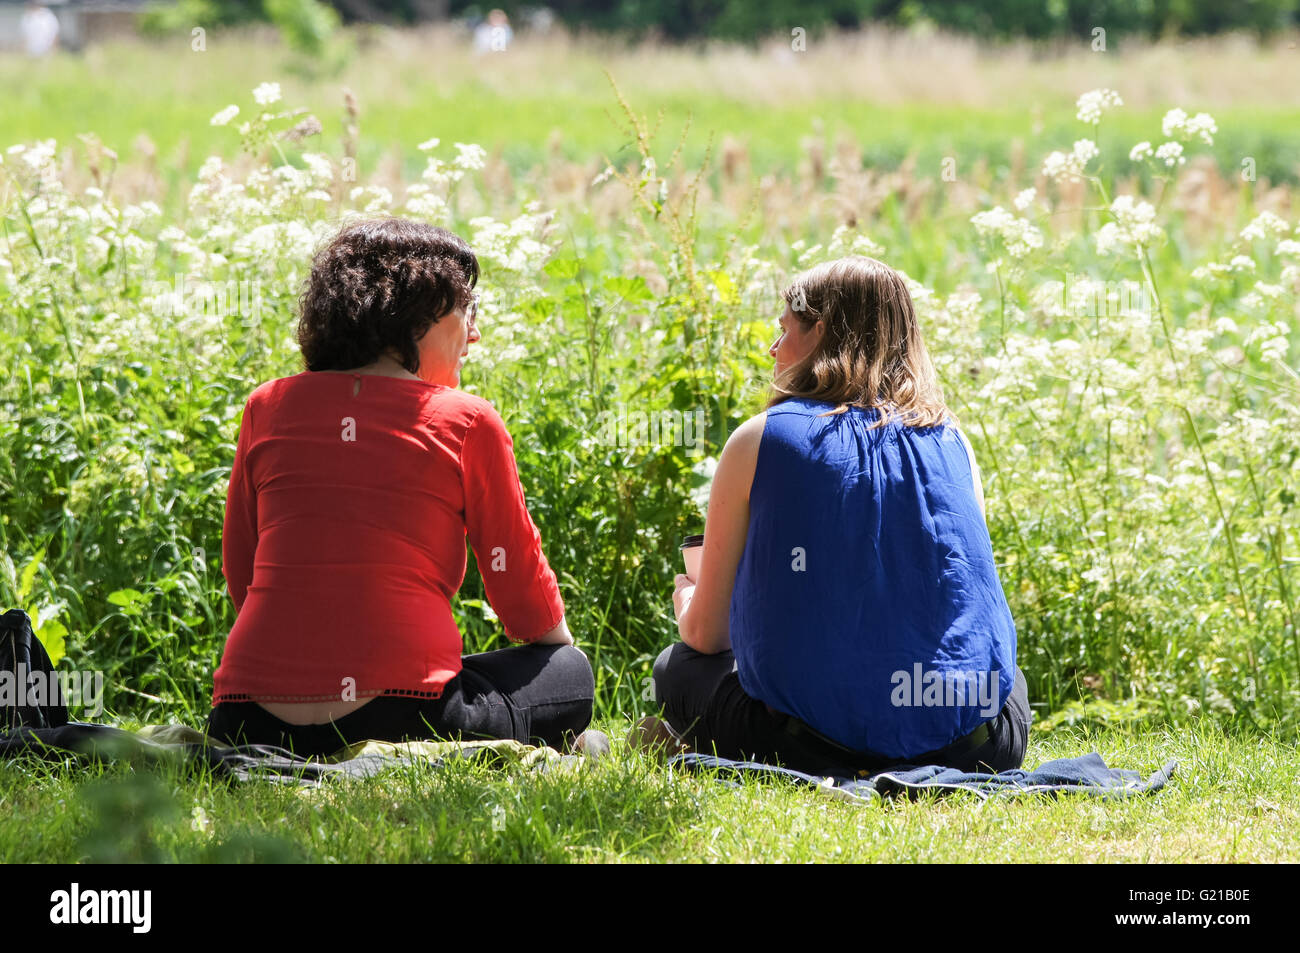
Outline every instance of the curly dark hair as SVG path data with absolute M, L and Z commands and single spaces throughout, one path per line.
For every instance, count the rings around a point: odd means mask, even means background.
M 409 372 L 418 373 L 419 355 L 416 343 L 431 325 L 455 309 L 469 306 L 473 289 L 479 277 L 479 262 L 465 240 L 445 229 L 396 217 L 351 223 L 315 255 L 301 298 L 297 337 L 306 370 L 345 370 L 370 364 L 391 348 Z

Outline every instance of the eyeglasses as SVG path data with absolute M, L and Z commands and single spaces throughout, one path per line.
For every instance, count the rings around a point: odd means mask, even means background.
M 470 328 L 476 327 L 476 322 L 480 297 L 479 293 L 475 293 L 471 295 L 470 305 L 468 311 L 468 323 Z

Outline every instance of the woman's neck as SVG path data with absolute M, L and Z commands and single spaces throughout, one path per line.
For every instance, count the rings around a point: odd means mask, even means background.
M 370 364 L 347 371 L 349 373 L 406 378 L 420 380 L 421 378 L 407 370 L 400 362 L 388 355 L 382 355 L 380 358 Z

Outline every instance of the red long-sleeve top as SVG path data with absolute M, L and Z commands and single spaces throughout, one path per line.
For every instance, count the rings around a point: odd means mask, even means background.
M 437 697 L 461 668 L 462 639 L 449 606 L 466 572 L 466 535 L 474 549 L 490 603 L 512 641 L 533 642 L 558 624 L 565 611 L 555 576 L 543 555 L 539 533 L 528 512 L 508 432 L 491 403 L 459 390 L 412 379 L 330 372 L 305 372 L 259 385 L 245 404 L 230 481 L 223 535 L 223 573 L 238 614 L 214 678 L 213 701 L 309 701 L 388 694 L 409 697 Z

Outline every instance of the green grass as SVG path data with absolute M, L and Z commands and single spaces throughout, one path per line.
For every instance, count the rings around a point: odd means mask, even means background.
M 1297 467 L 1295 272 L 1276 235 L 1247 241 L 1238 231 L 1278 196 L 1262 181 L 1292 174 L 1300 110 L 1280 99 L 1295 58 L 1160 50 L 1147 60 L 953 61 L 928 91 L 891 95 L 856 61 L 828 56 L 804 88 L 752 59 L 526 50 L 496 71 L 406 37 L 362 52 L 341 77 L 294 80 L 274 44 L 214 34 L 202 57 L 170 42 L 114 44 L 40 64 L 0 56 L 0 83 L 11 91 L 0 119 L 0 144 L 96 132 L 123 160 L 104 198 L 83 193 L 94 174 L 80 145 L 59 157 L 57 186 L 36 181 L 17 152 L 0 171 L 0 569 L 0 607 L 23 606 L 63 665 L 107 676 L 103 723 L 199 722 L 210 706 L 211 679 L 234 615 L 220 570 L 221 521 L 240 408 L 256 384 L 300 369 L 289 335 L 305 252 L 269 254 L 231 240 L 280 224 L 314 225 L 352 207 L 344 189 L 327 208 L 290 188 L 287 204 L 256 185 L 253 200 L 187 210 L 179 199 L 209 152 L 235 157 L 239 134 L 207 120 L 232 101 L 251 119 L 251 88 L 265 79 L 284 83 L 284 105 L 316 110 L 325 131 L 305 147 L 343 155 L 342 87 L 358 92 L 358 184 L 400 188 L 420 178 L 416 144 L 437 135 L 444 161 L 458 140 L 501 150 L 518 176 L 506 182 L 492 166 L 450 191 L 447 225 L 471 237 L 478 213 L 535 232 L 522 210 L 535 197 L 556 214 L 552 249 L 515 259 L 497 238 L 478 242 L 493 303 L 467 385 L 503 410 L 571 627 L 596 666 L 596 723 L 617 738 L 645 707 L 650 661 L 676 634 L 669 598 L 681 534 L 700 531 L 698 458 L 675 446 L 620 448 L 589 439 L 598 414 L 613 407 L 707 410 L 710 454 L 760 404 L 778 284 L 814 261 L 848 253 L 856 234 L 880 243 L 883 258 L 935 292 L 917 307 L 951 406 L 970 424 L 985 477 L 991 538 L 1039 721 L 1026 764 L 1097 750 L 1114 766 L 1150 772 L 1175 758 L 1182 766 L 1172 786 L 1152 800 L 847 805 L 777 783 L 736 788 L 670 773 L 626 752 L 574 778 L 457 765 L 307 793 L 113 769 L 71 772 L 0 762 L 0 860 L 984 860 L 1295 861 L 1299 706 Z M 662 171 L 689 113 L 682 176 L 696 168 L 710 133 L 748 142 L 750 166 L 723 192 L 703 193 L 697 223 L 673 200 L 661 207 L 585 183 L 606 155 L 640 165 L 601 67 L 608 65 L 634 112 L 666 117 L 652 149 Z M 1087 189 L 1042 188 L 1029 216 L 1048 241 L 1020 261 L 970 219 L 1034 183 L 1045 152 L 1095 134 L 1107 164 Z M 1206 180 L 1190 161 L 1176 191 L 1126 181 L 1131 142 L 1159 138 L 1161 112 L 1171 106 L 1212 111 L 1220 126 L 1209 154 L 1230 177 Z M 180 276 L 259 285 L 267 300 L 256 321 L 226 310 L 171 317 L 147 298 Z M 1137 314 L 1058 312 L 1037 294 L 1068 274 L 1159 289 L 1161 307 Z M 1131 193 L 1156 202 L 1168 241 L 1148 252 L 1097 253 L 1110 195 Z M 502 646 L 474 564 L 453 608 L 470 652 Z M 813 179 L 807 135 L 819 135 L 826 161 L 839 134 L 851 134 L 870 174 Z M 1096 129 L 1075 121 L 1074 97 L 1100 85 L 1122 90 L 1126 102 Z M 268 141 L 233 163 L 235 182 L 280 161 Z M 1246 259 L 1252 268 L 1220 279 L 1195 277 L 1197 266 Z M 1258 185 L 1231 180 L 1243 155 L 1257 160 Z M 193 263 L 167 233 L 179 229 L 208 257 Z M 943 68 L 941 50 L 909 75 L 918 85 Z M 118 214 L 146 198 L 163 208 L 156 218 Z M 938 178 L 943 156 L 956 158 L 956 188 Z M 148 160 L 133 144 L 143 132 L 157 152 Z M 1202 208 L 1194 179 L 1220 197 Z M 1068 336 L 1075 350 L 1038 347 Z M 63 199 L 95 215 L 60 213 Z M 190 828 L 196 806 L 211 826 Z M 969 307 L 947 296 L 977 291 Z M 909 154 L 916 169 L 891 172 Z
M 249 116 L 248 91 L 263 79 L 283 82 L 286 101 L 309 109 L 323 122 L 325 142 L 337 141 L 344 127 L 343 88 L 355 90 L 361 110 L 360 161 L 364 172 L 395 155 L 411 177 L 424 166 L 415 144 L 430 137 L 481 144 L 521 175 L 558 155 L 582 163 L 639 161 L 633 141 L 620 130 L 621 118 L 604 70 L 608 70 L 639 111 L 652 118 L 661 112 L 671 142 L 688 126 L 681 153 L 689 166 L 698 166 L 711 142 L 715 157 L 724 137 L 743 143 L 755 174 L 794 172 L 807 155 L 807 139 L 824 137 L 828 156 L 841 139 L 854 142 L 868 168 L 894 168 L 911 156 L 920 174 L 937 176 L 944 158 L 953 157 L 962 179 L 980 162 L 1005 173 L 1020 148 L 1031 158 L 1083 135 L 1073 113 L 1074 88 L 1062 89 L 1066 66 L 1049 61 L 1027 64 L 1009 99 L 993 88 L 968 101 L 986 66 L 955 77 L 949 97 L 886 99 L 869 88 L 826 94 L 826 80 L 801 94 L 782 88 L 801 73 L 769 66 L 767 85 L 725 85 L 693 63 L 674 81 L 659 75 L 677 71 L 677 59 L 645 60 L 630 52 L 580 46 L 561 69 L 478 62 L 452 45 L 445 66 L 419 47 L 363 48 L 341 76 L 294 76 L 294 58 L 276 44 L 217 33 L 203 54 L 189 51 L 187 36 L 152 42 L 123 41 L 94 48 L 84 57 L 63 56 L 34 64 L 19 56 L 0 56 L 0 84 L 8 91 L 0 128 L 0 147 L 51 137 L 64 144 L 92 131 L 124 161 L 140 161 L 145 141 L 154 152 L 156 168 L 169 193 L 185 185 L 207 155 L 231 153 L 233 131 L 208 125 L 209 118 L 233 101 Z M 1210 106 L 1223 132 L 1210 152 L 1222 172 L 1236 175 L 1245 156 L 1254 157 L 1259 178 L 1296 182 L 1295 156 L 1300 149 L 1300 107 L 1253 95 Z M 1158 135 L 1163 112 L 1172 107 L 1206 108 L 1202 99 L 1158 97 L 1108 118 L 1102 157 L 1110 169 L 1125 169 L 1130 146 Z M 1226 71 L 1239 59 L 1223 60 Z
M 1130 862 L 1157 863 L 1275 862 L 1300 860 L 1300 760 L 1294 748 L 1263 737 L 1230 736 L 1207 725 L 1184 733 L 1066 728 L 1032 737 L 1025 766 L 1097 750 L 1110 765 L 1150 773 L 1175 758 L 1180 766 L 1172 782 L 1154 797 L 1114 800 L 1074 797 L 979 801 L 973 794 L 859 805 L 839 802 L 787 782 L 746 783 L 738 787 L 666 770 L 620 743 L 626 723 L 601 724 L 616 737 L 613 756 L 575 773 L 542 773 L 463 762 L 440 768 L 402 767 L 379 777 L 306 790 L 265 783 L 233 786 L 207 779 L 118 767 L 74 771 L 31 763 L 0 763 L 0 862 L 301 861 L 318 863 L 431 862 L 983 862 L 993 858 L 1032 862 Z M 208 826 L 196 831 L 194 807 L 201 808 Z

